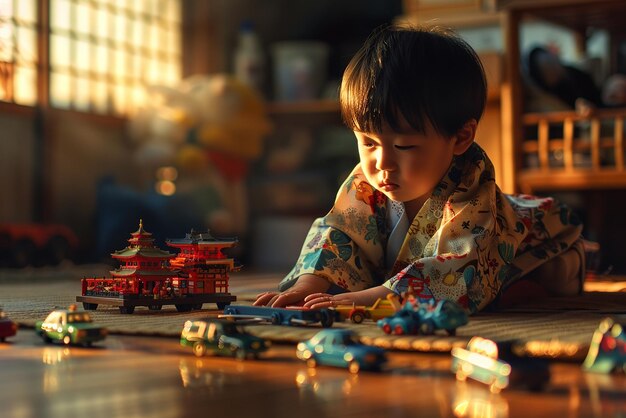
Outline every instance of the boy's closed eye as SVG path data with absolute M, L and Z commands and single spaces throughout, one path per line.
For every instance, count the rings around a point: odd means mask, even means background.
M 416 145 L 395 145 L 394 147 L 399 150 L 408 150 L 413 149 L 417 147 Z

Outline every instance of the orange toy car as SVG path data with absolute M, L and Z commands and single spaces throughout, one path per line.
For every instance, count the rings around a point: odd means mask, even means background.
M 370 319 L 375 321 L 392 315 L 401 307 L 397 295 L 391 293 L 384 299 L 379 297 L 372 306 L 354 305 L 341 305 L 336 307 L 335 309 L 338 315 L 343 319 L 349 319 L 353 322 L 359 324 L 365 319 Z

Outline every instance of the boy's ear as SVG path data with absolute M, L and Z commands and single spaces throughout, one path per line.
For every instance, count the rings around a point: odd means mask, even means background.
M 477 128 L 477 121 L 474 119 L 469 119 L 457 132 L 454 137 L 455 141 L 454 150 L 454 155 L 459 155 L 464 153 L 474 141 Z

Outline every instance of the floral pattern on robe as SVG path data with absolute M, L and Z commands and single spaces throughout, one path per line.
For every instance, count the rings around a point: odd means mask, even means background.
M 292 270 L 279 285 L 280 290 L 289 289 L 302 274 L 314 274 L 325 278 L 346 291 L 355 291 L 382 285 L 399 294 L 411 287 L 420 301 L 447 299 L 454 300 L 472 313 L 483 309 L 512 283 L 545 262 L 561 254 L 580 238 L 582 226 L 571 209 L 551 198 L 541 198 L 528 195 L 509 195 L 502 193 L 496 184 L 493 165 L 479 145 L 475 143 L 463 154 L 455 157 L 448 171 L 413 220 L 391 270 L 386 268 L 385 251 L 390 230 L 386 218 L 389 199 L 368 183 L 358 164 L 339 190 L 333 207 L 327 215 L 315 220 L 305 240 L 300 256 Z

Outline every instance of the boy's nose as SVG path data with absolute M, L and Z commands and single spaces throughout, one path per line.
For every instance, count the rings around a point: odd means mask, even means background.
M 381 149 L 377 155 L 376 164 L 376 169 L 380 171 L 390 171 L 396 168 L 396 164 L 395 160 L 392 154 Z

